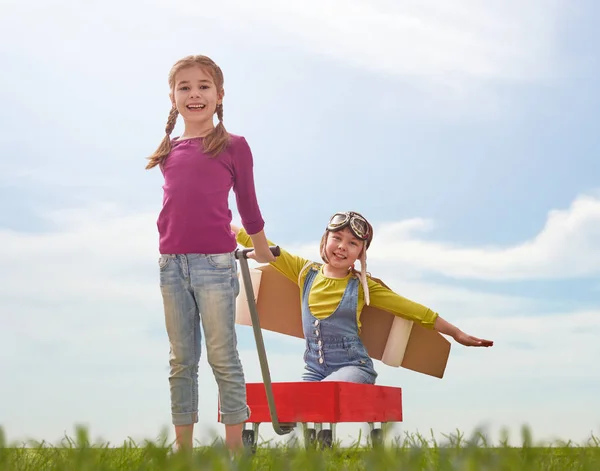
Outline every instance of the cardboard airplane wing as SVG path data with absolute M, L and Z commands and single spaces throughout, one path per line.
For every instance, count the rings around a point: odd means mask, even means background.
M 371 357 L 393 367 L 401 367 L 438 378 L 443 378 L 449 355 L 451 344 L 447 339 L 436 331 L 426 328 L 415 322 L 396 316 L 389 312 L 366 305 L 361 315 L 361 339 Z M 302 327 L 300 293 L 298 286 L 269 265 L 250 269 L 251 277 L 261 328 L 267 330 L 304 339 Z M 236 324 L 251 326 L 251 318 L 242 278 L 239 279 L 242 286 L 237 301 Z

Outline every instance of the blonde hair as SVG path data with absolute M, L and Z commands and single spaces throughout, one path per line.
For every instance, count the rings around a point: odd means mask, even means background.
M 367 279 L 367 276 L 372 277 L 367 272 L 367 267 L 366 256 L 367 246 L 366 241 L 363 241 L 363 247 L 359 258 L 361 266 L 361 270 L 359 271 L 354 268 L 354 266 L 350 267 L 353 275 L 359 278 L 364 291 L 365 303 L 368 307 L 370 303 L 370 297 Z M 329 232 L 332 231 L 326 230 L 322 237 L 320 244 L 320 254 L 322 259 L 325 263 L 329 263 L 326 253 L 326 244 Z
M 223 92 L 224 80 L 223 73 L 219 67 L 213 60 L 206 56 L 200 55 L 190 55 L 181 59 L 174 64 L 169 73 L 168 82 L 172 93 L 174 93 L 175 84 L 175 80 L 177 73 L 186 68 L 197 66 L 201 67 L 210 75 L 214 82 L 218 92 Z M 229 142 L 230 137 L 223 124 L 223 104 L 217 104 L 215 111 L 219 122 L 215 127 L 203 140 L 203 150 L 212 157 L 216 157 L 221 152 L 225 149 Z M 148 163 L 145 169 L 151 169 L 157 165 L 161 165 L 169 154 L 171 150 L 171 134 L 175 126 L 178 115 L 179 114 L 174 104 L 170 111 L 165 129 L 165 136 L 160 144 L 153 154 L 148 159 Z

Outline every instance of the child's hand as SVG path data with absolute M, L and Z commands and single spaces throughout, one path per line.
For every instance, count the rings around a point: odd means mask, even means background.
M 460 329 L 439 316 L 435 320 L 434 329 L 441 333 L 452 337 L 457 342 L 465 346 L 486 347 L 493 346 L 493 341 L 476 338 L 461 331 Z
M 493 346 L 493 341 L 489 340 L 481 339 L 467 334 L 461 331 L 459 331 L 454 337 L 455 341 L 463 345 L 471 347 L 488 347 Z
M 236 238 L 238 234 L 240 230 L 240 228 L 239 227 L 232 224 L 230 224 L 230 227 L 232 231 L 236 236 Z
M 274 262 L 276 258 L 271 251 L 269 246 L 269 242 L 265 235 L 264 230 L 262 230 L 255 234 L 250 235 L 253 243 L 254 250 L 253 250 L 247 254 L 248 257 L 253 259 L 260 263 L 267 263 Z
M 259 263 L 269 263 L 275 261 L 276 257 L 272 253 L 267 247 L 267 251 L 263 251 L 255 249 L 247 254 L 248 258 L 252 258 Z

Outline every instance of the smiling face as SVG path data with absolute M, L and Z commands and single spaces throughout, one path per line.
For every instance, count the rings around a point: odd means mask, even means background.
M 223 90 L 217 87 L 211 74 L 204 68 L 200 66 L 191 66 L 181 69 L 176 73 L 171 98 L 173 104 L 186 123 L 193 123 L 195 124 L 212 122 L 216 109 L 217 105 L 222 102 L 223 94 Z
M 364 242 L 354 236 L 348 228 L 337 231 L 328 231 L 325 246 L 325 253 L 329 266 L 341 274 L 348 271 L 349 268 L 353 266 L 356 261 L 360 256 L 364 246 Z

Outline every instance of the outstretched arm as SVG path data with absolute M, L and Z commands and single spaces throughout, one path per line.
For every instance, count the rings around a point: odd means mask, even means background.
M 457 342 L 467 346 L 475 346 L 486 347 L 493 346 L 493 341 L 481 339 L 469 335 L 463 332 L 455 326 L 439 316 L 438 314 L 425 306 L 410 300 L 399 295 L 379 282 L 371 278 L 368 278 L 368 286 L 370 291 L 371 305 L 377 308 L 383 309 L 400 317 L 417 322 L 427 328 L 432 328 L 441 333 L 450 336 Z
M 493 341 L 478 338 L 467 334 L 463 332 L 455 326 L 439 316 L 435 319 L 434 329 L 439 332 L 447 335 L 453 338 L 457 342 L 465 346 L 486 347 L 493 346 Z

